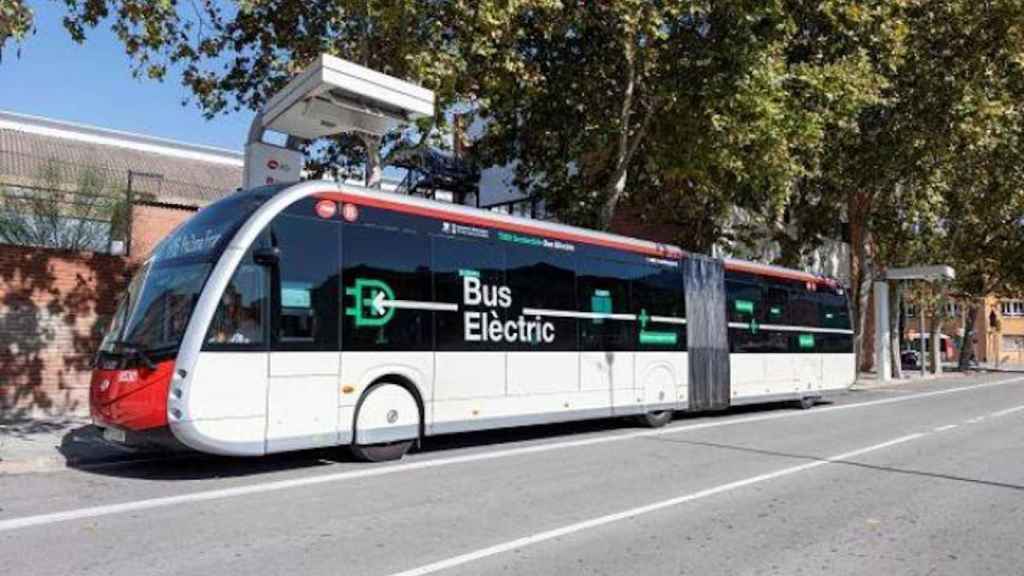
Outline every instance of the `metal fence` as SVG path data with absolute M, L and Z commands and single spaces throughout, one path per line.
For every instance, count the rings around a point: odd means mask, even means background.
M 206 202 L 166 202 L 168 180 L 159 174 L 128 170 L 124 171 L 50 159 L 31 162 L 34 172 L 28 177 L 25 155 L 0 150 L 0 168 L 18 166 L 16 170 L 0 171 L 0 244 L 43 247 L 121 255 L 129 252 L 132 241 L 132 207 L 139 204 L 159 204 L 194 209 Z M 213 196 L 210 190 L 196 190 L 195 195 L 204 197 Z M 183 182 L 174 182 L 173 188 L 182 190 Z

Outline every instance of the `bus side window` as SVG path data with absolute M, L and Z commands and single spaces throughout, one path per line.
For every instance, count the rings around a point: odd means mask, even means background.
M 796 326 L 811 327 L 819 327 L 819 317 L 817 307 L 817 299 L 815 293 L 801 288 L 795 288 L 790 295 L 790 323 Z
M 636 266 L 608 259 L 591 257 L 580 257 L 577 261 L 577 300 L 578 310 L 582 312 L 606 315 L 628 314 L 630 310 L 630 282 L 642 275 L 642 270 Z M 634 351 L 637 337 L 635 333 L 635 322 L 608 317 L 599 316 L 589 319 L 580 319 L 580 351 Z
M 824 292 L 816 295 L 819 320 L 819 326 L 831 329 L 849 330 L 851 326 L 847 298 L 840 294 Z M 829 353 L 853 353 L 853 334 L 836 333 L 820 334 L 816 337 L 822 342 L 817 347 L 818 351 Z
M 340 320 L 339 306 L 339 264 L 340 224 L 315 217 L 307 217 L 282 214 L 275 219 L 271 226 L 271 241 L 281 252 L 274 283 L 277 315 L 273 345 L 274 350 L 337 350 L 339 345 L 338 337 Z
M 730 326 L 729 335 L 730 351 L 742 353 L 767 352 L 778 348 L 778 343 L 776 338 L 765 332 L 761 325 L 767 323 L 765 307 L 765 291 L 762 287 L 764 279 L 751 275 L 736 276 L 730 277 L 727 273 L 726 286 L 727 318 L 729 322 L 739 324 Z
M 475 314 L 497 314 L 504 322 L 510 315 L 503 306 L 496 288 L 506 285 L 504 251 L 485 240 L 443 236 L 431 237 L 432 272 L 434 291 L 433 300 L 444 303 L 458 303 L 463 310 L 440 311 L 434 312 L 435 345 L 438 351 L 486 350 L 506 350 L 507 343 L 485 341 L 481 338 L 473 338 L 481 335 L 483 329 L 481 323 L 471 324 L 470 339 L 466 338 L 466 311 Z M 480 295 L 475 304 L 465 302 L 467 283 Z M 509 294 L 513 300 L 517 294 Z M 475 325 L 477 332 L 471 330 Z
M 753 278 L 749 281 L 741 281 L 730 279 L 726 279 L 727 315 L 729 322 L 749 323 L 753 320 L 759 323 L 766 323 L 761 288 Z
M 512 301 L 509 315 L 513 319 L 521 314 L 534 321 L 536 316 L 530 316 L 523 310 L 538 309 L 576 311 L 576 279 L 572 254 L 526 245 L 511 244 L 505 248 L 506 268 L 506 282 L 511 291 Z M 554 328 L 554 342 L 544 342 L 535 336 L 532 341 L 521 341 L 507 345 L 506 349 L 517 350 L 577 351 L 577 321 L 573 318 L 554 317 L 548 316 L 544 320 Z
M 850 323 L 849 314 L 846 299 L 842 296 L 834 294 L 822 294 L 819 303 L 819 313 L 821 321 L 821 326 L 828 328 L 850 329 Z
M 342 242 L 344 289 L 342 293 L 344 350 L 371 351 L 386 350 L 409 351 L 427 351 L 433 348 L 433 320 L 435 312 L 419 304 L 406 307 L 391 307 L 388 303 L 393 300 L 418 303 L 433 303 L 430 262 L 431 244 L 429 237 L 407 230 L 352 223 L 344 225 Z M 451 312 L 440 311 L 435 313 L 451 316 Z
M 630 291 L 632 307 L 631 312 L 637 316 L 638 328 L 638 350 L 686 350 L 686 325 L 682 323 L 686 316 L 683 286 L 678 269 L 643 267 L 640 272 L 640 276 L 632 281 Z
M 219 305 L 212 320 L 207 337 L 207 344 L 212 348 L 253 347 L 262 347 L 265 342 L 267 286 L 267 268 L 242 261 L 221 297 Z
M 788 289 L 777 287 L 768 287 L 765 293 L 766 323 L 780 325 L 789 324 L 788 299 Z

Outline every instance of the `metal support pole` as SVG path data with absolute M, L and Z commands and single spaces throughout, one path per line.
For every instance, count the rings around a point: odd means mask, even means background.
M 887 282 L 874 282 L 875 317 L 875 362 L 877 378 L 879 382 L 887 382 L 891 380 L 891 352 L 890 348 L 891 342 L 889 308 L 889 290 Z
M 133 180 L 134 172 L 129 169 L 126 196 L 126 220 L 125 243 L 125 256 L 132 256 L 133 220 L 134 205 L 133 190 Z
M 893 305 L 896 311 L 895 334 L 895 357 L 893 361 L 893 373 L 895 379 L 903 379 L 901 352 L 903 341 L 904 315 L 902 305 L 902 283 L 898 281 L 895 284 L 895 302 Z
M 925 319 L 924 308 L 923 304 L 918 306 L 919 320 L 919 355 L 920 371 L 922 378 L 926 376 L 927 372 L 926 371 L 925 340 Z

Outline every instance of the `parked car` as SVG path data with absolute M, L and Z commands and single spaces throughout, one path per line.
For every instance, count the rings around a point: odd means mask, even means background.
M 920 369 L 920 354 L 915 350 L 903 349 L 900 354 L 900 359 L 902 368 L 907 369 Z

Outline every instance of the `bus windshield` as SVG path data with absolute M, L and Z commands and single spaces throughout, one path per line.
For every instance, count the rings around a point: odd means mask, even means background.
M 103 352 L 115 352 L 117 348 L 130 348 L 141 352 L 172 350 L 180 344 L 193 309 L 209 274 L 228 241 L 253 212 L 284 186 L 270 186 L 234 194 L 208 206 L 180 226 L 159 244 L 146 264 L 136 273 L 120 303 L 101 346 Z
M 212 267 L 212 263 L 208 262 L 162 266 L 150 262 L 141 269 L 133 280 L 115 315 L 110 331 L 102 346 L 103 351 L 111 352 L 119 344 L 150 351 L 166 349 L 176 347 L 183 336 L 193 307 Z

